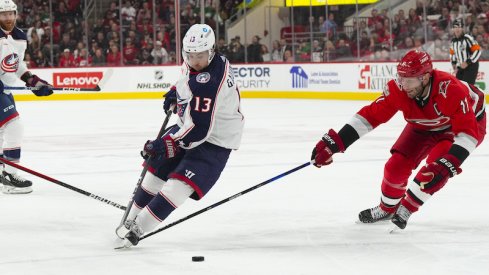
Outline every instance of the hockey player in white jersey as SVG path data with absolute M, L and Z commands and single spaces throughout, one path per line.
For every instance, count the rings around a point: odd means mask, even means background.
M 118 236 L 125 239 L 125 246 L 136 245 L 143 234 L 150 232 L 189 197 L 198 201 L 211 189 L 218 179 L 226 164 L 231 151 L 239 148 L 244 124 L 244 118 L 240 109 L 240 95 L 228 60 L 214 51 L 215 47 L 215 38 L 213 30 L 207 24 L 194 24 L 184 36 L 182 53 L 184 60 L 182 67 L 182 74 L 176 85 L 165 97 L 165 112 L 173 103 L 177 105 L 178 122 L 160 139 L 146 142 L 142 154 L 149 164 L 148 172 L 134 198 L 134 202 L 124 224 L 116 230 Z
M 21 154 L 21 143 L 23 132 L 23 127 L 17 111 L 13 96 L 10 91 L 4 89 L 4 86 L 15 86 L 16 82 L 19 78 L 25 82 L 27 87 L 38 87 L 33 91 L 36 96 L 47 96 L 53 93 L 49 84 L 35 75 L 32 75 L 28 70 L 24 62 L 24 56 L 27 45 L 27 38 L 25 33 L 15 26 L 17 14 L 17 5 L 11 0 L 0 0 L 0 105 L 0 145 L 0 156 L 13 162 L 19 162 Z M 32 192 L 32 182 L 23 178 L 17 174 L 17 169 L 8 165 L 4 165 L 3 170 L 0 174 L 0 180 L 2 187 L 2 192 L 8 194 L 14 193 L 19 194 L 28 193 Z

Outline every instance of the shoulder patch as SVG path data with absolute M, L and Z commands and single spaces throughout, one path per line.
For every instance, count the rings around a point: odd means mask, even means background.
M 447 98 L 447 90 L 450 83 L 450 80 L 446 80 L 448 81 L 441 81 L 439 84 L 439 93 L 445 97 L 443 98 Z
M 196 77 L 196 81 L 203 84 L 209 82 L 209 81 L 211 77 L 209 73 L 207 72 L 202 72 L 204 73 L 199 73 Z

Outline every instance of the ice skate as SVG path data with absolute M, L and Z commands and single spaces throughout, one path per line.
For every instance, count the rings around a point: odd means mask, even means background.
M 124 239 L 127 234 L 128 232 L 129 234 L 130 228 L 131 226 L 134 221 L 132 220 L 125 220 L 123 224 L 119 225 L 116 229 L 116 234 L 120 239 Z
M 119 249 L 128 248 L 132 246 L 136 246 L 138 243 L 140 238 L 144 233 L 139 225 L 134 221 L 130 220 L 131 221 L 127 221 L 130 229 L 126 235 L 125 236 L 123 241 L 121 245 L 115 248 L 115 249 Z M 124 228 L 126 228 L 126 224 L 125 222 Z
M 32 192 L 32 182 L 29 180 L 25 179 L 22 177 L 15 173 L 9 173 L 5 171 L 3 171 L 0 175 L 0 180 L 3 185 L 2 188 L 2 192 L 6 194 L 26 194 Z
M 409 219 L 412 213 L 405 207 L 402 205 L 400 205 L 396 212 L 393 216 L 391 220 L 398 228 L 403 229 L 406 227 L 408 219 Z
M 378 204 L 378 206 L 368 209 L 364 210 L 359 213 L 359 221 L 362 223 L 373 223 L 377 222 L 391 219 L 394 214 L 389 212 L 385 211 Z

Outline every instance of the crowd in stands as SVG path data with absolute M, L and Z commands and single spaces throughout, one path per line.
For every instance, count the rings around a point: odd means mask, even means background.
M 312 24 L 312 30 L 308 24 L 303 25 L 304 32 L 303 39 L 296 40 L 292 47 L 287 47 L 293 54 L 293 61 L 319 62 L 352 60 L 369 61 L 397 61 L 409 50 L 417 48 L 427 51 L 436 60 L 448 60 L 450 43 L 452 36 L 451 28 L 454 20 L 461 17 L 465 22 L 465 33 L 471 34 L 478 42 L 483 50 L 481 60 L 489 60 L 489 2 L 482 0 L 452 0 L 448 1 L 432 0 L 422 1 L 418 0 L 415 7 L 406 11 L 401 9 L 391 14 L 388 9 L 380 10 L 373 8 L 369 17 L 361 17 L 357 20 L 353 19 L 353 26 L 345 26 L 345 22 L 334 18 L 341 12 L 330 12 L 327 17 L 323 16 L 308 18 Z M 278 40 L 273 42 L 273 50 L 280 43 Z M 422 20 L 424 10 L 428 17 L 426 21 Z M 308 37 L 310 31 L 312 35 L 312 42 Z M 296 37 L 301 37 L 301 33 L 296 33 Z M 281 59 L 286 60 L 286 56 L 282 55 Z
M 407 11 L 399 10 L 391 15 L 387 9 L 382 10 L 372 9 L 370 16 L 359 18 L 353 21 L 353 26 L 346 26 L 345 18 L 341 18 L 341 10 L 333 10 L 324 16 L 309 16 L 308 11 L 303 30 L 309 34 L 294 41 L 282 34 L 274 34 L 278 39 L 263 39 L 258 35 L 254 35 L 249 43 L 237 36 L 225 42 L 223 34 L 217 42 L 217 49 L 234 63 L 251 62 L 314 62 L 352 60 L 396 61 L 407 51 L 414 48 L 421 48 L 429 52 L 435 60 L 447 60 L 449 56 L 449 48 L 451 36 L 451 25 L 454 19 L 464 17 L 466 32 L 472 34 L 484 50 L 480 59 L 489 59 L 489 3 L 482 0 L 453 0 L 449 1 L 429 0 L 423 1 L 419 0 L 416 7 Z M 52 13 L 48 0 L 18 0 L 19 11 L 17 25 L 26 31 L 29 43 L 25 59 L 29 67 L 71 67 L 176 64 L 174 0 L 157 0 L 155 6 L 156 18 L 153 18 L 152 0 L 123 0 L 123 6 L 119 8 L 119 1 L 113 1 L 108 9 L 98 19 L 85 20 L 82 13 L 86 1 L 76 0 L 52 0 Z M 242 1 L 232 0 L 207 0 L 205 10 L 205 22 L 215 29 L 218 23 L 230 17 Z M 200 21 L 198 1 L 181 0 L 181 33 L 184 33 L 189 26 Z M 424 9 L 430 20 L 422 21 Z M 221 9 L 216 11 L 217 3 Z M 53 21 L 50 25 L 51 15 Z
M 174 0 L 161 0 L 155 1 L 155 18 L 153 18 L 153 1 L 141 0 L 123 0 L 123 6 L 119 8 L 119 1 L 110 2 L 110 6 L 99 19 L 85 20 L 82 12 L 85 2 L 80 0 L 52 0 L 52 13 L 48 0 L 25 0 L 18 2 L 18 11 L 17 26 L 27 32 L 28 44 L 25 60 L 29 67 L 65 67 L 143 65 L 173 64 L 176 62 Z M 181 32 L 185 33 L 189 26 L 200 21 L 197 11 L 196 1 L 189 1 L 181 0 Z M 210 4 L 206 9 L 206 23 L 215 29 L 214 10 Z M 51 15 L 53 21 L 50 25 Z M 216 2 L 207 0 L 206 2 Z

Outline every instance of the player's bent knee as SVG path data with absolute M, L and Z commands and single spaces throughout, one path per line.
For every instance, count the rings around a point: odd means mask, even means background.
M 167 183 L 163 185 L 161 192 L 167 199 L 171 201 L 171 203 L 177 207 L 178 207 L 183 204 L 186 199 L 194 192 L 194 189 L 184 182 L 176 179 L 170 178 L 167 182 Z
M 141 185 L 143 189 L 144 189 L 148 192 L 154 195 L 158 193 L 166 182 L 163 180 L 159 178 L 150 172 L 147 172 L 145 177 Z

